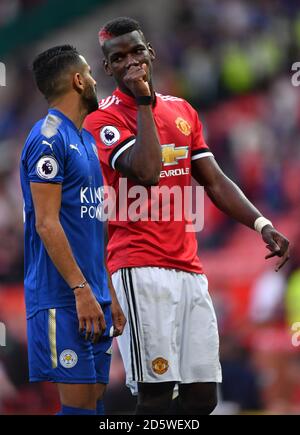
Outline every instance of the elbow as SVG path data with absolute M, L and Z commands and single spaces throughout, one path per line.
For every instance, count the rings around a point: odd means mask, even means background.
M 45 223 L 41 221 L 37 221 L 35 225 L 35 227 L 37 234 L 41 237 L 47 230 L 47 224 L 45 224 Z
M 151 186 L 155 186 L 159 184 L 162 165 L 161 157 L 158 159 L 149 159 L 144 157 L 137 159 L 130 154 L 124 158 L 128 158 L 123 163 L 123 173 L 132 178 L 132 180 L 141 185 L 146 187 Z M 122 172 L 122 165 L 120 168 Z
M 147 167 L 145 166 L 141 169 L 135 171 L 135 177 L 139 184 L 140 184 L 146 187 L 151 186 L 155 186 L 159 184 L 160 178 L 161 169 L 161 165 L 158 167 Z
M 45 234 L 50 234 L 53 227 L 53 225 L 45 219 L 46 220 L 37 220 L 35 226 L 36 231 L 37 233 L 42 239 Z
M 160 177 L 160 173 L 158 174 L 151 174 L 149 177 L 149 173 L 144 173 L 146 174 L 136 174 L 136 178 L 139 184 L 146 187 L 155 186 L 159 184 Z

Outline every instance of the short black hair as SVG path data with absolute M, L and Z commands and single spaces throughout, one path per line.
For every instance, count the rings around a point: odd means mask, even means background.
M 37 86 L 40 91 L 48 101 L 62 94 L 65 90 L 65 83 L 61 76 L 72 66 L 79 64 L 81 60 L 78 51 L 72 45 L 59 45 L 51 48 L 41 53 L 34 59 L 32 68 Z
M 143 37 L 145 39 L 139 22 L 132 18 L 128 17 L 118 17 L 108 22 L 100 29 L 99 34 L 99 41 L 103 50 L 104 44 L 107 40 L 135 31 L 139 31 Z

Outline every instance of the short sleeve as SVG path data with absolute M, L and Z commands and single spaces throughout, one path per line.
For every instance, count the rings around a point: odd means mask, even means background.
M 101 163 L 109 166 L 113 169 L 115 169 L 117 160 L 122 153 L 134 144 L 136 139 L 135 135 L 122 119 L 104 111 L 98 110 L 87 117 L 84 123 L 84 128 L 88 130 L 93 136 L 96 142 L 99 156 Z
M 203 127 L 196 110 L 189 106 L 189 109 L 191 113 L 193 121 L 192 132 L 193 135 L 192 142 L 191 157 L 192 161 L 196 160 L 203 157 L 214 156 L 205 141 L 203 134 Z
M 30 182 L 47 183 L 62 183 L 64 179 L 65 155 L 65 148 L 63 139 L 59 133 L 49 138 L 40 133 L 30 136 L 26 145 L 26 152 L 23 161 Z

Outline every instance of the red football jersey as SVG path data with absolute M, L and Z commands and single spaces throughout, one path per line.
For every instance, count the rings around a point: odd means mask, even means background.
M 134 99 L 117 89 L 111 96 L 100 101 L 98 110 L 86 117 L 85 126 L 93 135 L 96 141 L 105 184 L 114 188 L 116 193 L 116 219 L 109 220 L 108 227 L 109 238 L 108 247 L 108 267 L 111 274 L 120 268 L 153 266 L 158 267 L 173 268 L 190 272 L 202 273 L 202 266 L 197 255 L 197 241 L 194 232 L 186 232 L 186 224 L 191 221 L 184 216 L 181 220 L 174 220 L 174 203 L 172 195 L 170 205 L 164 203 L 155 192 L 156 187 L 146 188 L 149 196 L 135 211 L 142 213 L 145 218 L 135 221 L 127 216 L 135 199 L 130 191 L 136 184 L 124 177 L 116 168 L 116 162 L 118 158 L 125 150 L 134 145 L 137 132 L 137 107 Z M 178 186 L 183 191 L 185 186 L 191 186 L 191 166 L 192 160 L 212 155 L 202 136 L 202 127 L 197 113 L 184 99 L 156 94 L 156 101 L 152 110 L 162 149 L 162 169 L 158 188 Z M 153 205 L 153 198 L 157 200 L 159 205 L 159 218 L 153 221 L 148 217 L 156 213 L 150 210 Z M 170 207 L 170 219 L 165 221 L 160 220 L 164 207 Z M 124 183 L 120 188 L 120 181 Z M 150 191 L 154 196 L 150 197 Z

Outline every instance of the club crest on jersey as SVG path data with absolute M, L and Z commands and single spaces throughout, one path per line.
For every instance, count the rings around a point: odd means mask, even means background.
M 72 350 L 68 349 L 66 350 L 64 350 L 60 355 L 59 360 L 61 365 L 66 368 L 71 368 L 75 366 L 77 364 L 78 358 L 77 354 Z
M 117 128 L 116 128 L 113 126 L 106 126 L 101 129 L 100 136 L 101 140 L 105 145 L 110 146 L 117 142 L 120 138 L 120 133 Z
M 36 168 L 36 172 L 37 174 L 40 178 L 49 180 L 54 178 L 57 175 L 59 167 L 57 162 L 55 158 L 52 156 L 42 156 L 37 163 Z
M 161 375 L 167 372 L 168 368 L 169 368 L 169 364 L 167 360 L 161 357 L 158 357 L 152 361 L 152 368 L 155 373 Z
M 175 147 L 175 144 L 169 144 L 165 145 L 162 145 L 162 162 L 163 162 L 165 166 L 178 165 L 178 160 L 182 159 L 186 159 L 188 156 L 188 146 L 179 147 Z
M 177 127 L 185 136 L 189 136 L 191 133 L 191 127 L 190 125 L 187 121 L 180 117 L 178 117 L 175 122 Z

